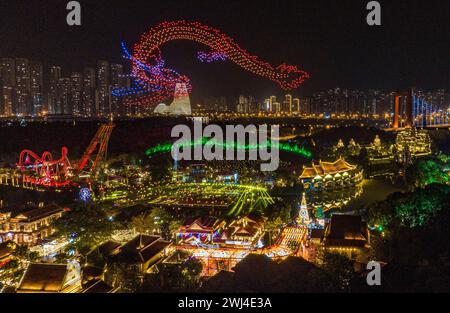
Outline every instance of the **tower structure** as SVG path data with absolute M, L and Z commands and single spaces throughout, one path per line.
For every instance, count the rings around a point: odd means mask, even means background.
M 310 221 L 309 212 L 308 212 L 306 199 L 305 192 L 303 192 L 302 196 L 301 205 L 300 203 L 299 213 L 297 219 L 297 224 L 302 225 L 306 225 L 310 223 Z
M 412 100 L 413 102 L 413 90 L 411 87 L 408 91 L 396 93 L 394 96 L 394 106 L 393 110 L 394 114 L 393 121 L 393 128 L 398 129 L 401 125 L 401 112 L 404 112 L 405 127 L 411 127 L 413 123 Z M 406 102 L 405 109 L 401 111 L 400 104 L 400 98 L 406 98 Z
M 188 89 L 186 83 L 177 83 L 175 87 L 174 95 L 172 103 L 168 106 L 162 103 L 157 106 L 153 112 L 163 114 L 184 115 L 191 115 L 191 107 Z

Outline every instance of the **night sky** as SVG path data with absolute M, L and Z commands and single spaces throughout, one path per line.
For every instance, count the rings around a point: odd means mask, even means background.
M 95 66 L 98 58 L 128 64 L 121 58 L 120 43 L 122 39 L 130 48 L 139 38 L 140 34 L 161 21 L 183 19 L 201 22 L 219 29 L 233 38 L 240 46 L 261 59 L 276 65 L 284 62 L 297 65 L 310 73 L 312 77 L 292 94 L 303 95 L 333 87 L 359 88 L 363 89 L 374 88 L 388 90 L 417 86 L 427 89 L 449 88 L 450 18 L 450 1 L 444 0 L 394 1 L 390 0 L 380 1 L 382 9 L 382 26 L 367 26 L 366 21 L 366 0 L 335 0 L 331 1 L 313 0 L 234 0 L 132 1 L 104 1 L 80 0 L 82 7 L 82 26 L 66 26 L 66 0 L 0 0 L 0 57 L 23 57 L 43 61 L 46 66 L 55 64 L 63 66 L 63 75 L 69 75 L 70 71 L 79 71 L 86 66 Z M 191 78 L 194 97 L 245 94 L 251 94 L 261 98 L 274 93 L 282 94 L 281 89 L 274 83 L 244 71 L 232 62 L 202 64 L 196 58 L 196 51 L 208 49 L 197 44 L 185 41 L 167 43 L 163 48 L 163 55 L 169 65 Z

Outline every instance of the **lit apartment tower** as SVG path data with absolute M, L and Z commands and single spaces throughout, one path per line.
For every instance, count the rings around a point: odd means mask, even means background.
M 14 88 L 9 86 L 2 86 L 1 92 L 0 105 L 0 116 L 5 117 L 11 117 L 13 114 L 12 108 L 13 106 L 14 92 Z
M 317 114 L 328 113 L 327 93 L 325 92 L 317 92 L 319 93 L 314 93 L 312 101 L 312 111 L 311 113 Z
M 31 113 L 34 115 L 38 115 L 47 112 L 43 105 L 43 90 L 44 86 L 43 81 L 43 67 L 41 63 L 35 62 L 30 62 L 30 86 L 31 106 L 32 108 Z
M 3 58 L 1 59 L 0 68 L 0 77 L 2 78 L 3 86 L 5 86 L 14 87 L 16 83 L 15 70 L 15 60 L 11 58 Z
M 276 113 L 280 113 L 281 111 L 281 104 L 278 102 L 273 102 L 272 105 L 272 112 Z
M 268 112 L 270 112 L 270 100 L 271 99 L 268 98 L 264 99 L 263 106 L 263 111 Z
M 227 111 L 227 102 L 226 97 L 208 97 L 204 99 L 204 108 L 202 105 L 199 109 L 204 110 L 214 112 L 223 112 Z
M 110 69 L 109 62 L 105 61 L 99 61 L 97 71 L 97 77 L 99 97 L 99 109 L 98 116 L 107 116 L 111 112 L 110 101 Z
M 81 73 L 77 72 L 73 72 L 70 77 L 70 107 L 74 111 L 70 112 L 75 116 L 84 116 L 85 114 L 82 100 L 83 100 L 82 96 L 83 86 L 83 78 Z
M 274 108 L 274 104 L 276 101 L 276 96 L 270 96 L 269 100 L 270 106 L 270 112 L 274 112 L 275 111 Z
M 11 58 L 2 58 L 0 61 L 0 116 L 9 117 L 13 115 L 14 87 L 16 82 L 15 75 L 15 60 Z
M 376 90 L 372 90 L 372 89 L 368 91 L 367 97 L 367 101 L 369 108 L 370 113 L 374 114 L 381 113 L 378 111 L 380 111 L 378 107 L 379 97 L 380 92 Z
M 30 115 L 31 111 L 30 86 L 30 67 L 28 59 L 22 58 L 18 58 L 15 60 L 16 76 L 16 102 L 15 108 L 13 105 L 13 110 L 15 114 L 19 114 L 23 116 Z
M 243 95 L 240 95 L 238 99 L 237 107 L 236 109 L 237 113 L 248 113 L 249 106 L 248 101 L 249 101 L 247 97 Z
M 59 81 L 61 77 L 61 67 L 59 66 L 51 66 L 49 69 L 49 87 L 47 97 L 47 101 L 48 113 L 51 114 L 60 114 L 61 110 L 60 106 L 58 102 L 58 87 Z
M 111 88 L 123 88 L 124 86 L 123 69 L 123 65 L 119 64 L 111 64 Z M 111 96 L 111 109 L 113 114 L 116 115 L 122 115 L 124 112 L 122 105 L 121 97 L 117 97 Z
M 85 68 L 83 72 L 83 91 L 82 95 L 83 99 L 83 109 L 85 116 L 90 117 L 94 116 L 98 109 L 98 103 L 96 95 L 96 85 L 95 68 Z
M 227 102 L 226 97 L 222 97 L 224 96 L 216 98 L 215 99 L 213 106 L 212 106 L 216 112 L 226 112 L 227 110 Z
M 285 101 L 284 99 L 282 111 L 285 112 L 292 113 L 292 95 L 288 94 L 285 95 Z
M 298 98 L 293 98 L 292 109 L 293 112 L 299 113 L 301 112 L 300 105 L 300 99 Z
M 58 110 L 57 114 L 71 115 L 73 113 L 73 109 L 71 99 L 71 79 L 69 78 L 60 78 L 58 84 L 57 100 L 58 106 Z

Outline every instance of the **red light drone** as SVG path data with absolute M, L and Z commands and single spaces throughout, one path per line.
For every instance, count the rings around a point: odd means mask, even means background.
M 198 59 L 202 62 L 209 63 L 215 61 L 221 61 L 230 60 L 244 69 L 259 76 L 265 77 L 277 83 L 284 89 L 295 89 L 309 77 L 308 73 L 293 65 L 282 64 L 275 67 L 268 63 L 260 60 L 243 49 L 231 38 L 216 29 L 197 22 L 175 21 L 171 22 L 164 22 L 152 28 L 141 36 L 140 42 L 134 45 L 133 53 L 131 55 L 122 43 L 125 58 L 131 60 L 132 64 L 131 76 L 135 83 L 134 87 L 127 89 L 114 89 L 112 93 L 116 96 L 124 96 L 143 95 L 139 100 L 142 104 L 153 104 L 161 102 L 173 95 L 176 83 L 184 83 L 191 92 L 189 78 L 176 72 L 175 70 L 165 67 L 165 63 L 161 55 L 160 46 L 167 42 L 175 40 L 191 40 L 205 45 L 211 48 L 211 52 L 198 52 Z

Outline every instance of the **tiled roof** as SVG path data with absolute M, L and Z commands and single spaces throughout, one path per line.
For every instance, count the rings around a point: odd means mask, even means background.
M 332 174 L 343 172 L 355 169 L 356 166 L 348 163 L 342 158 L 340 158 L 334 162 L 327 162 L 319 161 L 319 163 L 313 163 L 311 167 L 305 167 L 302 172 L 299 178 L 312 178 L 318 175 L 323 176 L 323 175 Z
M 63 264 L 51 264 L 31 263 L 28 267 L 17 290 L 19 292 L 59 292 L 63 287 L 67 271 L 67 265 Z
M 26 219 L 30 221 L 38 219 L 63 211 L 63 209 L 58 206 L 54 205 L 49 205 L 47 206 L 33 209 L 20 212 L 20 213 L 14 216 L 15 217 L 23 216 Z
M 114 293 L 116 290 L 117 289 L 110 286 L 102 280 L 97 280 L 89 286 L 89 287 L 82 291 L 82 293 Z
M 324 244 L 327 246 L 365 246 L 368 242 L 368 233 L 367 224 L 361 220 L 361 216 L 354 215 L 338 214 L 333 214 L 330 223 L 326 225 L 324 237 Z
M 159 236 L 147 235 L 141 235 L 137 236 L 133 239 L 121 247 L 120 251 L 117 255 L 117 259 L 124 262 L 129 263 L 144 263 L 148 261 L 161 252 L 168 246 L 172 243 L 164 240 Z

